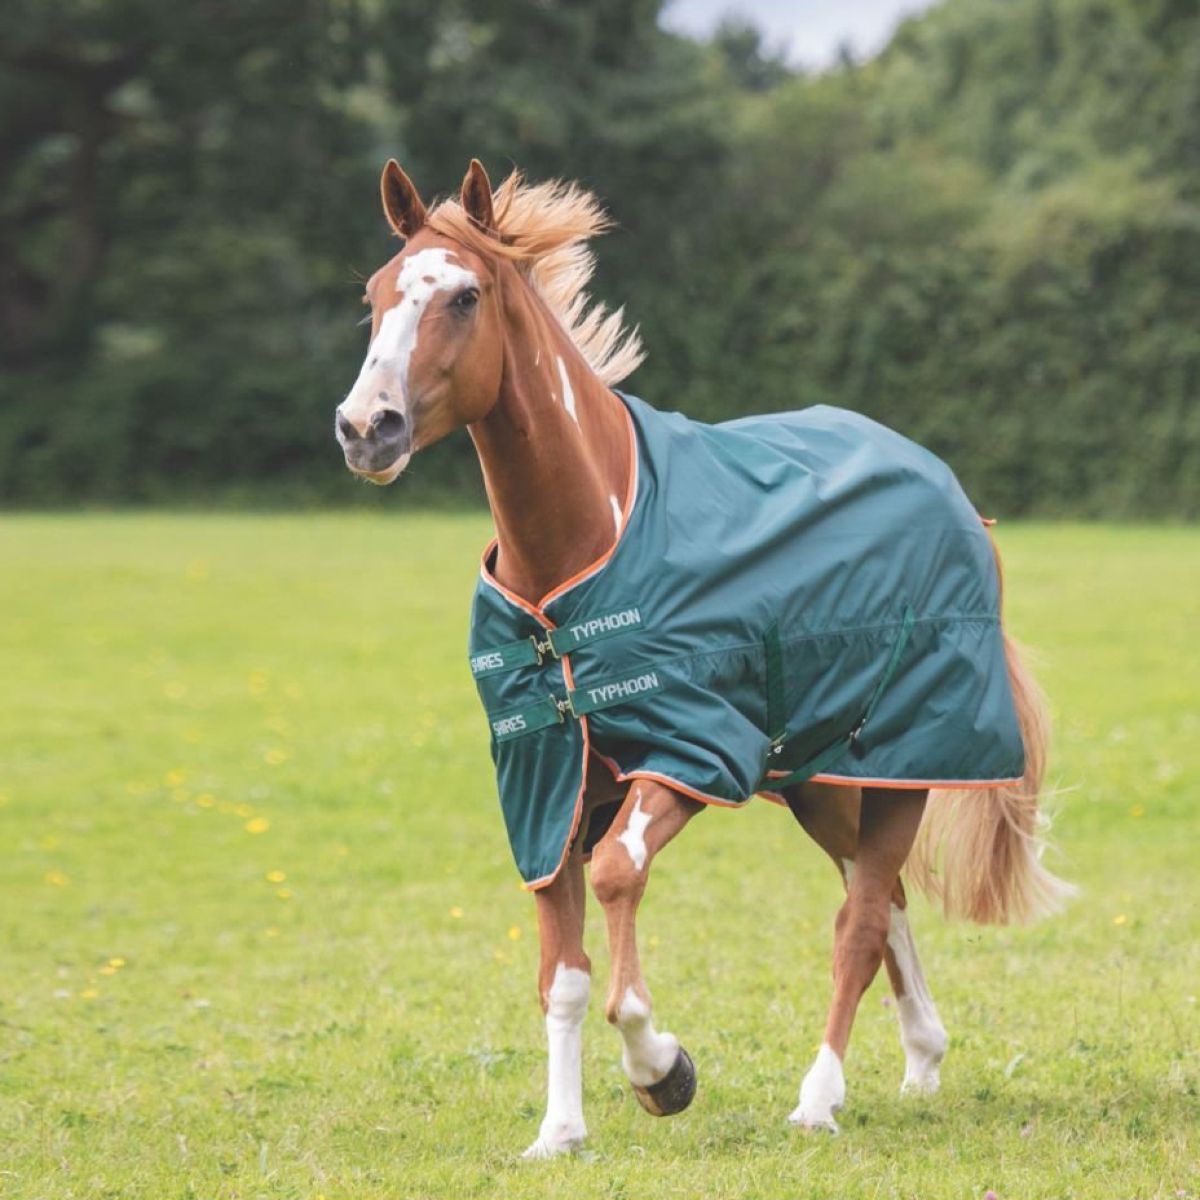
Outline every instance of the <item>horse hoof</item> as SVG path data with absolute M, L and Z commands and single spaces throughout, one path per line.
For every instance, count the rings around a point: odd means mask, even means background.
M 696 1075 L 693 1062 L 685 1050 L 680 1046 L 675 1061 L 666 1075 L 658 1082 L 647 1087 L 632 1085 L 635 1096 L 646 1111 L 656 1116 L 669 1116 L 683 1111 L 691 1104 L 696 1092 Z
M 833 1135 L 837 1135 L 840 1131 L 833 1114 L 833 1109 L 825 1112 L 813 1112 L 806 1110 L 802 1104 L 789 1115 L 789 1123 L 809 1132 L 823 1132 Z

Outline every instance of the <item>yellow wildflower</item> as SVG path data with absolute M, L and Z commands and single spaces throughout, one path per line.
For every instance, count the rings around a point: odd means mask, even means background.
M 89 987 L 82 990 L 80 993 L 81 998 L 88 1000 L 94 999 L 98 997 L 99 993 L 97 989 L 92 987 Z
M 292 891 L 287 888 L 279 888 L 275 894 L 281 900 L 286 901 L 291 899 L 293 895 Z
M 1135 818 L 1140 818 L 1144 816 L 1145 812 L 1145 806 L 1141 803 L 1137 803 L 1132 806 L 1130 810 L 1130 815 Z
M 126 965 L 126 961 L 123 957 L 117 956 L 115 957 L 111 957 L 108 961 L 108 965 L 116 969 L 122 968 Z
M 245 822 L 244 829 L 249 833 L 255 835 L 266 832 L 270 827 L 270 823 L 267 818 L 259 816 L 250 819 Z
M 451 907 L 449 911 L 450 918 L 459 919 L 463 917 L 463 910 L 461 907 L 456 905 Z
M 164 781 L 167 786 L 171 788 L 178 788 L 183 784 L 187 776 L 187 771 L 183 768 L 176 768 L 167 772 L 164 777 Z
M 268 882 L 279 884 L 284 882 L 287 877 L 284 871 L 277 869 L 272 869 L 266 873 L 265 877 Z
M 516 926 L 511 926 L 508 931 L 508 938 L 513 941 L 517 941 L 521 938 L 522 934 L 520 927 Z
M 56 869 L 51 869 L 46 872 L 44 876 L 44 882 L 49 885 L 53 886 L 62 887 L 68 886 L 70 882 L 69 877 L 64 873 Z
M 199 807 L 206 808 L 212 808 L 216 803 L 215 797 L 209 793 L 203 793 L 196 798 L 196 803 Z
M 1127 925 L 1128 917 L 1124 914 L 1119 914 L 1113 918 L 1113 924 L 1119 926 Z

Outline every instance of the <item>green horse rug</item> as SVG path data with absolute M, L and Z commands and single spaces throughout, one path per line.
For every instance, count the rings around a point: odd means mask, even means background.
M 490 574 L 492 547 L 485 554 L 471 616 L 470 664 L 489 723 L 501 805 L 516 866 L 530 889 L 552 881 L 580 827 L 588 754 L 601 758 L 619 780 L 652 778 L 704 803 L 734 806 L 809 779 L 846 785 L 925 788 L 1001 786 L 1019 781 L 1024 771 L 1023 750 L 1007 673 L 1000 621 L 1000 585 L 990 537 L 948 466 L 913 442 L 861 415 L 828 407 L 707 425 L 621 395 L 635 427 L 637 449 L 631 502 L 611 553 L 538 606 L 506 591 Z M 591 819 L 584 849 L 599 839 L 614 813 Z

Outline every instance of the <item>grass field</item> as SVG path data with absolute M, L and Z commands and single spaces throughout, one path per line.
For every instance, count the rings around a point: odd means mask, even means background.
M 465 663 L 465 620 L 486 519 L 460 516 L 173 517 L 99 516 L 0 518 L 0 1198 L 284 1198 L 793 1197 L 1197 1197 L 1200 1188 L 1200 530 L 1072 526 L 1001 526 L 1011 629 L 1039 649 L 1040 672 L 1056 706 L 1057 870 L 1083 885 L 1084 896 L 1065 917 L 1025 930 L 949 926 L 917 903 L 917 940 L 952 1043 L 936 1099 L 901 1102 L 902 1056 L 882 981 L 865 997 L 847 1063 L 849 1093 L 841 1137 L 805 1136 L 785 1124 L 823 1023 L 837 876 L 786 814 L 769 805 L 706 813 L 657 864 L 641 922 L 645 965 L 663 1022 L 696 1059 L 701 1091 L 686 1115 L 658 1122 L 640 1111 L 620 1073 L 618 1043 L 595 1000 L 608 974 L 600 921 L 588 930 L 598 980 L 586 1028 L 585 1089 L 591 1148 L 577 1159 L 530 1165 L 516 1160 L 540 1120 L 544 1072 L 532 900 L 517 887 L 494 797 L 484 724 Z

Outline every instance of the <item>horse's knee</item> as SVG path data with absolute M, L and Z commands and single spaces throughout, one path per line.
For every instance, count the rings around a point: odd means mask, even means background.
M 636 865 L 624 847 L 613 842 L 606 843 L 602 842 L 593 853 L 590 872 L 592 890 L 600 904 L 604 907 L 623 902 L 638 901 L 645 887 L 645 871 Z

